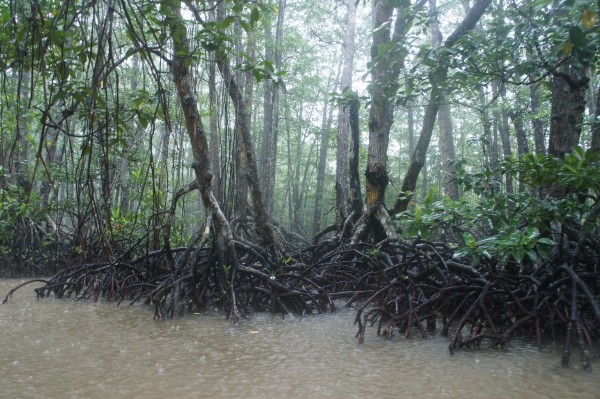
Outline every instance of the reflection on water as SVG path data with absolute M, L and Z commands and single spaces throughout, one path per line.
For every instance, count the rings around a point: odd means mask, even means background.
M 37 300 L 29 285 L 19 290 L 8 304 L 0 306 L 0 398 L 7 398 L 270 398 L 534 398 L 600 398 L 600 380 L 596 370 L 590 373 L 580 371 L 577 365 L 570 369 L 559 368 L 560 353 L 558 349 L 539 350 L 533 345 L 512 342 L 507 350 L 461 351 L 449 356 L 446 338 L 383 339 L 376 336 L 374 329 L 368 330 L 364 345 L 356 343 L 352 311 L 342 311 L 332 315 L 320 315 L 303 319 L 260 314 L 233 327 L 222 315 L 191 315 L 165 322 L 152 320 L 153 310 L 145 307 L 49 299 Z M 0 281 L 0 294 L 4 295 L 17 281 Z M 579 358 L 575 353 L 571 359 L 575 364 Z

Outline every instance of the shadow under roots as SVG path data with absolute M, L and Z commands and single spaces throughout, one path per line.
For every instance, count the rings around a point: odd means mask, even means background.
M 35 290 L 38 296 L 73 297 L 81 299 L 139 302 L 155 306 L 155 317 L 163 319 L 191 311 L 222 310 L 234 321 L 253 312 L 293 313 L 302 315 L 335 310 L 334 300 L 356 308 L 357 339 L 363 343 L 368 326 L 375 327 L 378 335 L 389 337 L 396 333 L 408 336 L 415 330 L 424 337 L 436 331 L 449 337 L 450 352 L 466 347 L 477 348 L 483 344 L 502 348 L 514 335 L 534 337 L 540 343 L 548 338 L 564 341 L 562 365 L 568 365 L 572 349 L 579 351 L 583 369 L 591 368 L 592 349 L 600 336 L 600 312 L 597 298 L 600 293 L 600 276 L 594 264 L 583 257 L 537 264 L 503 264 L 489 259 L 475 267 L 466 259 L 455 258 L 454 249 L 442 243 L 419 240 L 384 240 L 378 246 L 366 243 L 312 246 L 276 260 L 266 258 L 265 251 L 247 242 L 233 241 L 237 264 L 222 263 L 224 258 L 213 246 L 201 245 L 151 252 L 129 261 L 77 265 L 60 271 Z M 6 296 L 7 301 L 17 287 Z

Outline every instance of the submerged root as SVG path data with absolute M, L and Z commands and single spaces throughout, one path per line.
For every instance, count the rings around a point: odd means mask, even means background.
M 503 264 L 487 261 L 476 266 L 454 258 L 453 250 L 444 244 L 418 240 L 410 241 L 385 239 L 376 245 L 365 243 L 315 246 L 277 260 L 255 245 L 241 240 L 231 240 L 231 246 L 207 245 L 207 240 L 201 239 L 195 247 L 155 251 L 135 259 L 93 264 L 82 264 L 62 270 L 35 290 L 38 296 L 73 297 L 81 299 L 141 302 L 155 306 L 155 317 L 163 319 L 190 311 L 223 310 L 234 321 L 253 312 L 267 312 L 305 314 L 335 310 L 335 301 L 343 301 L 346 307 L 356 307 L 357 339 L 363 343 L 368 326 L 376 326 L 377 334 L 390 337 L 396 333 L 408 336 L 415 332 L 424 337 L 437 331 L 449 337 L 449 350 L 453 352 L 462 348 L 479 348 L 482 344 L 502 348 L 514 335 L 535 337 L 540 343 L 546 338 L 564 339 L 563 364 L 569 365 L 572 348 L 578 348 L 583 369 L 591 368 L 591 350 L 600 335 L 600 313 L 598 300 L 600 275 L 595 264 L 589 264 L 581 257 L 559 265 L 546 263 L 535 266 Z M 222 248 L 230 248 L 233 252 L 224 257 Z
M 234 264 L 226 263 L 213 247 L 196 248 L 192 251 L 182 248 L 152 253 L 127 263 L 122 262 L 80 265 L 63 270 L 47 281 L 45 285 L 35 290 L 39 298 L 53 295 L 58 298 L 90 299 L 96 301 L 101 298 L 111 301 L 128 301 L 132 304 L 139 301 L 155 306 L 155 317 L 163 319 L 190 311 L 203 311 L 216 308 L 224 310 L 235 322 L 240 314 L 244 315 L 250 312 L 265 311 L 301 314 L 334 310 L 335 306 L 328 292 L 302 273 L 303 268 L 297 264 L 273 263 L 253 248 L 236 241 L 235 248 L 237 257 L 227 257 L 238 261 Z

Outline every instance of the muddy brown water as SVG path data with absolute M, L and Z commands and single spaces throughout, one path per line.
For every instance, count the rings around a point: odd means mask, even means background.
M 573 366 L 567 369 L 560 367 L 560 348 L 552 347 L 541 349 L 530 343 L 513 340 L 505 350 L 461 351 L 454 355 L 448 353 L 445 337 L 384 339 L 377 336 L 374 329 L 369 329 L 363 345 L 356 343 L 352 309 L 304 318 L 260 314 L 235 326 L 219 314 L 190 315 L 167 321 L 154 321 L 152 309 L 145 307 L 51 299 L 36 300 L 32 285 L 19 290 L 8 303 L 0 306 L 0 398 L 286 398 L 600 398 L 600 362 L 594 360 L 592 372 L 580 371 L 578 354 L 573 355 Z M 0 293 L 2 297 L 20 281 L 0 279 Z

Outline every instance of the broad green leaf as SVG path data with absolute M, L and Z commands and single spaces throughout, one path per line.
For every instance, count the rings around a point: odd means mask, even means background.
M 517 263 L 522 263 L 525 253 L 524 249 L 521 247 L 517 247 L 512 253 L 513 258 L 514 258 Z
M 527 239 L 529 240 L 533 240 L 538 237 L 540 233 L 537 227 L 529 227 L 527 233 Z
M 257 7 L 254 7 L 251 12 L 250 19 L 250 24 L 254 26 L 258 21 L 260 17 L 260 13 Z
M 464 232 L 463 234 L 463 238 L 465 242 L 466 245 L 470 247 L 474 247 L 477 246 L 477 243 L 475 238 L 473 234 L 469 232 Z
M 583 13 L 582 18 L 582 23 L 585 28 L 589 30 L 593 29 L 596 23 L 597 18 L 595 12 L 591 11 L 593 10 L 588 9 Z
M 231 16 L 228 16 L 225 18 L 217 24 L 217 28 L 222 29 L 227 29 L 234 21 L 235 23 L 235 17 Z
M 539 258 L 537 252 L 534 250 L 528 250 L 527 252 L 527 256 L 529 257 L 531 261 L 536 262 L 538 259 Z
M 563 54 L 567 56 L 570 55 L 573 49 L 573 44 L 571 40 L 569 39 L 564 42 L 560 48 L 560 50 Z
M 555 245 L 555 242 L 553 240 L 543 237 L 545 238 L 540 238 L 537 242 L 538 244 L 551 245 Z

